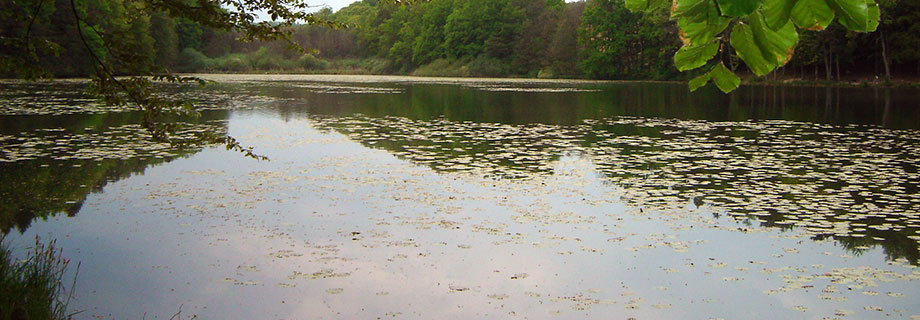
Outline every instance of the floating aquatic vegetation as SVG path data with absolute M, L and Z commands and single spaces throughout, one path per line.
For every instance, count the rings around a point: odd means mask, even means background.
M 86 114 L 103 114 L 117 112 L 130 112 L 139 110 L 130 105 L 115 106 L 106 104 L 85 92 L 89 81 L 83 80 L 61 81 L 50 82 L 0 81 L 0 112 L 0 116 L 19 115 L 63 115 Z M 214 110 L 228 110 L 255 109 L 279 101 L 278 98 L 267 96 L 256 90 L 235 88 L 231 89 L 220 85 L 213 85 L 205 89 L 192 85 L 159 84 L 157 95 L 169 98 L 183 99 L 194 102 L 197 111 Z
M 444 119 L 414 120 L 398 117 L 375 118 L 363 116 L 332 117 L 315 115 L 310 117 L 317 128 L 335 130 L 372 148 L 383 148 L 400 157 L 446 172 L 469 172 L 493 179 L 537 179 L 548 174 L 571 175 L 581 172 L 602 176 L 610 185 L 622 188 L 619 199 L 637 207 L 653 210 L 681 209 L 689 203 L 708 206 L 718 214 L 726 214 L 740 221 L 755 221 L 767 226 L 796 227 L 819 239 L 834 238 L 855 252 L 880 244 L 892 258 L 905 257 L 916 263 L 920 255 L 920 193 L 917 188 L 920 183 L 920 132 L 913 130 L 896 130 L 859 126 L 837 126 L 776 120 L 756 122 L 716 122 L 689 120 L 622 117 L 586 121 L 576 126 L 455 122 Z M 563 172 L 553 164 L 565 154 L 584 159 L 593 166 L 579 171 Z M 517 216 L 517 222 L 545 219 L 535 210 Z M 552 215 L 553 223 L 559 219 L 579 221 L 575 213 L 570 217 Z M 673 243 L 677 250 L 683 250 L 680 243 Z M 786 253 L 796 253 L 795 247 Z
M 205 276 L 205 286 L 193 281 L 165 299 L 201 299 L 221 290 L 208 309 L 221 316 L 215 305 L 261 297 L 255 312 L 285 317 L 289 307 L 310 306 L 309 316 L 360 318 L 386 315 L 420 318 L 443 315 L 472 318 L 513 316 L 534 317 L 594 318 L 612 314 L 666 317 L 677 314 L 738 318 L 733 312 L 776 312 L 776 316 L 820 318 L 846 312 L 863 318 L 906 317 L 917 308 L 909 303 L 917 294 L 911 250 L 916 250 L 916 204 L 912 202 L 915 147 L 898 145 L 883 153 L 875 147 L 901 139 L 916 139 L 916 132 L 863 127 L 836 127 L 793 122 L 725 122 L 623 117 L 589 120 L 577 125 L 479 123 L 441 118 L 414 120 L 401 117 L 328 116 L 291 117 L 277 102 L 297 102 L 296 92 L 348 86 L 249 83 L 239 89 L 244 96 L 280 95 L 253 99 L 240 109 L 279 108 L 235 113 L 233 129 L 277 152 L 277 161 L 240 166 L 232 160 L 215 162 L 221 155 L 216 149 L 158 170 L 158 175 L 126 181 L 85 202 L 103 232 L 71 230 L 66 234 L 121 245 L 122 237 L 158 239 L 136 250 L 157 259 L 140 266 L 169 265 L 171 269 L 124 277 L 142 283 L 176 283 L 176 272 Z M 95 160 L 58 160 L 74 172 L 93 167 Z M 41 131 L 50 136 L 107 131 L 101 127 L 86 132 L 66 128 Z M 331 89 L 321 94 L 379 93 L 390 97 L 397 93 Z M 876 257 L 878 244 L 894 249 L 887 262 Z M 151 221 L 179 230 L 141 230 Z M 18 159 L 14 164 L 52 165 L 38 160 Z M 832 242 L 840 239 L 850 254 L 841 255 Z M 215 89 L 231 97 L 233 85 Z M 18 139 L 9 133 L 0 144 Z M 22 151 L 34 146 L 16 142 Z M 430 304 L 447 307 L 432 312 Z

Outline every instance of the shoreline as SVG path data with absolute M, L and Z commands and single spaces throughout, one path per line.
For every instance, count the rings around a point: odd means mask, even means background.
M 246 77 L 250 79 L 236 79 L 236 81 L 270 80 L 283 81 L 349 82 L 354 83 L 382 83 L 386 82 L 433 83 L 452 83 L 493 82 L 544 84 L 580 83 L 582 84 L 599 83 L 658 83 L 687 84 L 687 80 L 618 79 L 555 78 L 505 77 L 473 77 L 451 76 L 426 76 L 406 74 L 376 74 L 356 72 L 352 73 L 338 73 L 288 72 L 276 70 L 238 73 L 230 72 L 206 72 L 172 73 L 178 75 L 196 77 L 208 80 L 216 80 L 225 76 Z M 807 80 L 794 78 L 780 79 L 751 78 L 750 75 L 741 75 L 742 81 L 741 85 L 756 86 L 823 87 L 858 88 L 920 88 L 920 81 L 900 79 L 894 79 L 890 81 L 878 80 L 869 78 L 843 81 Z M 47 79 L 27 80 L 19 78 L 0 78 L 0 82 L 41 82 L 64 81 L 89 81 L 89 77 L 55 77 Z M 124 75 L 118 78 L 126 78 L 131 76 Z M 277 79 L 263 79 L 272 77 L 277 77 Z

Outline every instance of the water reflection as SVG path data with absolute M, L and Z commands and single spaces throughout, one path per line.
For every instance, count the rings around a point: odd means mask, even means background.
M 617 314 L 626 317 L 665 319 L 686 316 L 745 318 L 768 312 L 784 318 L 851 316 L 863 318 L 916 315 L 920 272 L 902 259 L 885 262 L 879 244 L 889 257 L 916 257 L 917 131 L 882 128 L 875 119 L 786 120 L 776 115 L 771 93 L 689 96 L 681 85 L 655 84 L 626 91 L 612 84 L 396 83 L 258 83 L 224 84 L 204 91 L 190 89 L 182 94 L 230 97 L 229 112 L 216 112 L 214 124 L 273 158 L 262 163 L 213 148 L 167 165 L 147 166 L 176 157 L 137 143 L 134 122 L 86 116 L 2 116 L 2 121 L 35 123 L 2 133 L 3 160 L 12 161 L 3 181 L 22 181 L 39 189 L 75 180 L 87 188 L 50 196 L 77 200 L 49 211 L 81 210 L 77 218 L 34 223 L 21 238 L 49 234 L 61 240 L 75 260 L 84 261 L 76 303 L 92 317 L 115 318 L 169 317 L 182 305 L 186 314 L 210 318 L 285 318 L 458 317 L 596 318 Z M 800 113 L 822 117 L 847 108 L 847 99 L 824 100 L 827 90 L 819 88 L 819 104 Z M 876 118 L 894 122 L 913 117 L 895 104 L 900 93 L 892 92 L 887 114 L 882 104 Z M 147 174 L 111 184 L 82 177 L 147 169 Z M 694 105 L 696 100 L 732 107 L 658 109 L 659 99 Z M 63 181 L 30 183 L 30 177 L 60 175 Z M 863 257 L 840 253 L 841 245 Z M 106 192 L 81 199 L 105 185 Z M 767 107 L 753 106 L 751 101 L 768 101 Z
M 623 200 L 635 206 L 670 208 L 688 202 L 717 208 L 716 214 L 726 214 L 772 227 L 803 227 L 817 239 L 834 238 L 856 253 L 881 244 L 890 259 L 904 257 L 916 263 L 919 257 L 917 243 L 920 179 L 917 174 L 918 134 L 913 130 L 887 130 L 880 127 L 920 128 L 920 112 L 908 104 L 919 95 L 916 90 L 747 86 L 728 96 L 710 90 L 691 94 L 681 84 L 651 83 L 510 84 L 473 82 L 464 84 L 412 83 L 341 84 L 337 83 L 253 82 L 240 84 L 222 84 L 206 89 L 172 88 L 167 92 L 199 99 L 209 108 L 262 109 L 285 118 L 310 117 L 320 129 L 337 131 L 369 147 L 382 149 L 441 171 L 475 171 L 486 177 L 500 179 L 526 179 L 553 170 L 553 163 L 564 153 L 576 150 L 595 163 L 595 169 L 609 184 L 629 190 Z M 6 183 L 0 193 L 12 201 L 4 204 L 2 230 L 27 228 L 33 217 L 46 217 L 57 212 L 76 213 L 87 194 L 99 190 L 108 182 L 142 172 L 145 167 L 197 152 L 168 150 L 168 145 L 150 145 L 137 125 L 140 115 L 132 112 L 74 113 L 74 105 L 86 105 L 89 100 L 79 93 L 81 82 L 66 82 L 50 88 L 34 84 L 6 84 L 4 113 L 26 115 L 0 117 L 3 143 L 0 174 Z M 206 112 L 204 122 L 229 118 L 228 110 Z M 39 102 L 29 91 L 49 92 L 51 99 Z
M 86 197 L 90 194 L 102 191 L 106 184 L 143 173 L 146 168 L 196 153 L 202 148 L 175 149 L 164 143 L 152 143 L 148 134 L 140 127 L 141 113 L 132 112 L 47 116 L 0 116 L 0 142 L 0 182 L 0 198 L 6 199 L 0 204 L 0 232 L 7 233 L 14 227 L 20 232 L 25 231 L 36 218 L 46 219 L 61 212 L 73 217 L 79 212 Z M 188 134 L 195 131 L 208 130 L 225 133 L 227 127 L 220 121 L 228 116 L 226 111 L 205 112 L 199 124 L 188 124 L 179 134 Z
M 264 83 L 246 88 L 248 94 L 259 94 L 285 100 L 285 103 L 275 106 L 282 116 L 294 116 L 305 113 L 344 116 L 358 113 L 374 117 L 397 116 L 416 120 L 441 118 L 456 121 L 492 122 L 510 124 L 540 123 L 547 124 L 574 125 L 586 119 L 598 119 L 616 116 L 631 116 L 651 118 L 671 118 L 716 121 L 782 120 L 839 125 L 863 124 L 900 129 L 920 129 L 920 110 L 914 107 L 914 102 L 920 100 L 920 89 L 744 86 L 732 94 L 724 95 L 716 89 L 708 88 L 691 94 L 683 84 L 669 83 L 584 84 L 563 86 L 559 84 L 507 88 L 503 91 L 490 90 L 484 85 L 428 84 L 369 84 L 380 91 L 330 94 L 325 90 L 305 88 L 283 83 Z M 536 86 L 573 89 L 556 92 L 526 91 Z M 342 85 L 333 83 L 325 86 L 334 87 Z
M 894 130 L 881 127 L 916 128 L 919 114 L 904 103 L 918 94 L 912 90 L 784 87 L 746 87 L 734 95 L 687 94 L 683 87 L 670 84 L 582 85 L 574 92 L 543 92 L 529 88 L 493 90 L 494 86 L 464 86 L 433 84 L 409 85 L 378 84 L 381 88 L 357 94 L 328 94 L 286 85 L 260 85 L 261 93 L 285 100 L 273 107 L 285 118 L 309 116 L 320 129 L 335 130 L 371 148 L 382 148 L 401 157 L 443 171 L 472 171 L 497 179 L 525 179 L 554 170 L 551 165 L 568 150 L 578 150 L 588 156 L 609 184 L 629 190 L 622 199 L 635 206 L 668 209 L 682 206 L 688 201 L 714 208 L 716 215 L 724 214 L 769 227 L 804 229 L 817 240 L 836 239 L 855 255 L 880 245 L 889 259 L 906 258 L 917 264 L 920 229 L 917 164 L 920 136 L 916 130 Z

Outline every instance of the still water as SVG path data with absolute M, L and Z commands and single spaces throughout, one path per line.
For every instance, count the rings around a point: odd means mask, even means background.
M 920 318 L 920 191 L 920 90 L 749 86 L 726 96 L 709 87 L 691 95 L 683 84 L 343 76 L 278 76 L 204 75 L 218 83 L 206 88 L 164 88 L 165 93 L 202 100 L 203 118 L 188 122 L 183 133 L 205 130 L 230 134 L 272 160 L 260 162 L 217 147 L 178 150 L 148 142 L 136 112 L 102 106 L 81 93 L 86 84 L 78 81 L 49 84 L 5 82 L 0 85 L 0 229 L 21 254 L 35 236 L 56 240 L 66 256 L 81 263 L 72 308 L 83 311 L 78 318 L 167 319 L 178 313 L 185 319 L 421 318 L 700 319 L 794 318 L 899 319 Z

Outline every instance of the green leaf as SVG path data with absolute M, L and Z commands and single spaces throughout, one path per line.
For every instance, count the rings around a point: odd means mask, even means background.
M 715 3 L 711 0 L 678 0 L 677 5 L 672 13 L 672 18 L 678 19 L 678 26 L 680 29 L 680 36 L 685 44 L 694 45 L 706 44 L 712 41 L 716 36 L 727 28 L 731 20 L 721 16 Z
M 677 21 L 681 31 L 680 35 L 685 44 L 691 44 L 696 45 L 710 42 L 719 34 L 727 28 L 731 21 L 730 19 L 722 19 L 716 24 L 710 24 L 706 22 L 696 23 L 685 23 L 681 20 Z
M 799 0 L 792 9 L 791 16 L 795 24 L 800 28 L 811 30 L 824 30 L 833 20 L 835 16 L 834 10 L 829 6 L 825 0 Z
M 740 84 L 741 80 L 732 71 L 727 68 L 721 62 L 710 71 L 710 74 L 713 81 L 719 89 L 725 93 L 728 93 L 736 89 Z
M 688 45 L 684 46 L 678 50 L 674 57 L 674 62 L 679 71 L 684 71 L 698 68 L 704 65 L 718 53 L 719 44 L 716 40 L 709 43 L 701 45 Z
M 756 44 L 751 26 L 746 24 L 737 24 L 733 29 L 731 33 L 730 44 L 735 49 L 739 56 L 745 63 L 756 75 L 761 76 L 765 75 L 773 70 L 774 66 L 770 61 L 765 58 L 759 46 Z
M 758 8 L 762 5 L 762 0 L 719 0 L 718 3 L 722 15 L 733 17 L 743 17 L 754 12 Z
M 749 16 L 745 21 L 749 22 L 757 45 L 760 49 L 765 59 L 771 63 L 773 67 L 778 67 L 784 65 L 791 59 L 794 48 L 798 40 L 798 35 L 792 22 L 788 20 L 785 26 L 775 31 L 769 28 L 766 24 L 763 17 L 760 13 L 756 13 Z
M 763 9 L 762 11 L 768 26 L 772 29 L 776 30 L 784 27 L 790 18 L 791 12 L 796 4 L 802 2 L 795 0 L 764 0 Z
M 708 72 L 704 74 L 699 76 L 692 79 L 688 82 L 688 86 L 691 92 L 695 91 L 699 88 L 703 86 L 710 80 L 711 76 L 711 72 Z
M 705 22 L 720 17 L 717 5 L 713 0 L 676 0 L 676 6 L 672 7 L 672 19 L 682 20 L 689 23 Z
M 696 90 L 704 85 L 711 80 L 715 83 L 718 88 L 725 93 L 728 93 L 734 90 L 740 85 L 741 81 L 735 74 L 721 63 L 718 63 L 708 72 L 692 79 L 688 82 L 688 86 L 691 92 Z
M 869 20 L 870 15 L 868 2 L 875 2 L 871 0 L 827 0 L 827 4 L 835 11 L 841 25 L 852 31 L 858 31 L 862 32 L 869 31 L 871 24 Z
M 868 28 L 868 32 L 874 32 L 879 25 L 880 21 L 880 10 L 878 5 L 875 1 L 871 0 L 866 0 L 869 7 Z

